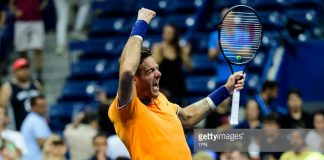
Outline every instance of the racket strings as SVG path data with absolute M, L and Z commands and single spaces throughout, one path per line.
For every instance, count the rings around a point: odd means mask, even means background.
M 233 10 L 232 10 L 225 16 L 221 25 L 220 32 L 220 43 L 222 47 L 224 53 L 227 58 L 232 61 L 238 63 L 244 63 L 248 61 L 253 58 L 259 48 L 261 41 L 262 27 L 260 22 L 255 12 L 250 9 L 246 8 L 238 8 Z

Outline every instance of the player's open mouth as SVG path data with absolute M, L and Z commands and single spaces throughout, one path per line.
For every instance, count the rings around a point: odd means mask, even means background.
M 154 84 L 153 82 L 153 89 L 155 90 L 159 90 L 159 82 L 155 82 Z

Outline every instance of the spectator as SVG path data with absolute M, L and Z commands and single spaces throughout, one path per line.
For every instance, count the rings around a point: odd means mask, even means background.
M 287 103 L 289 111 L 288 115 L 282 117 L 282 121 L 281 119 L 283 129 L 284 128 L 312 128 L 312 120 L 311 116 L 306 113 L 302 110 L 302 107 L 303 103 L 301 93 L 297 90 L 290 90 L 288 93 L 288 98 Z
M 22 125 L 21 130 L 22 133 L 24 137 L 26 144 L 28 144 L 28 148 L 29 150 L 27 155 L 22 158 L 25 160 L 37 160 L 41 159 L 42 151 L 42 149 L 47 138 L 51 135 L 51 131 L 46 121 L 45 116 L 47 112 L 47 108 L 45 98 L 45 97 L 41 95 L 36 97 L 31 98 L 31 111 L 27 116 Z
M 163 31 L 162 36 L 163 42 L 155 43 L 152 48 L 152 55 L 155 60 L 159 65 L 159 70 L 163 73 L 163 77 L 160 81 L 160 91 L 169 98 L 172 98 L 173 101 L 177 101 L 177 98 L 180 98 L 185 95 L 186 91 L 185 86 L 184 75 L 181 68 L 185 67 L 186 70 L 190 71 L 192 67 L 190 56 L 189 56 L 191 48 L 190 45 L 180 46 L 179 41 L 179 35 L 178 31 L 175 26 L 171 24 L 168 24 L 163 27 Z
M 229 128 L 229 120 L 230 112 L 229 107 L 230 101 L 229 99 L 225 99 L 217 108 L 208 115 L 207 116 L 206 121 L 205 128 L 216 129 L 216 128 L 220 128 L 224 129 Z
M 101 133 L 97 134 L 97 135 L 93 137 L 93 147 L 95 151 L 95 153 L 92 157 L 91 160 L 109 160 L 109 159 L 106 154 L 107 146 L 107 136 L 104 134 L 100 134 Z
M 79 40 L 86 40 L 86 35 L 82 34 L 82 30 L 84 27 L 91 3 L 91 0 L 81 0 L 77 1 L 67 0 L 54 0 L 54 3 L 56 11 L 57 18 L 56 29 L 56 43 L 57 41 L 56 53 L 59 54 L 65 53 L 67 48 L 67 37 L 68 23 L 70 7 L 73 2 L 74 2 L 78 3 L 79 7 L 77 14 L 75 23 L 73 28 L 72 37 Z
M 86 113 L 80 112 L 82 113 L 79 113 L 71 124 L 68 124 L 64 130 L 64 136 L 67 142 L 69 151 L 70 151 L 70 157 L 72 160 L 89 159 L 94 153 L 94 152 L 92 148 L 92 140 L 94 136 L 98 133 L 98 124 L 97 115 L 91 112 L 84 112 Z
M 200 152 L 195 153 L 192 158 L 194 160 L 215 160 L 215 159 L 211 153 L 209 152 L 204 151 L 200 151 Z
M 53 134 L 47 139 L 44 145 L 43 157 L 42 160 L 66 160 L 65 155 L 67 151 L 67 147 L 64 142 L 59 135 Z
M 261 123 L 259 118 L 260 116 L 260 109 L 256 101 L 251 99 L 252 100 L 248 100 L 246 106 L 246 119 L 238 124 L 239 125 L 235 127 L 237 128 L 242 129 L 260 129 L 262 127 L 262 123 Z
M 268 151 L 277 151 L 280 146 L 278 145 L 283 144 L 289 144 L 289 143 L 284 135 L 280 133 L 279 128 L 280 130 L 279 116 L 275 113 L 272 112 L 265 116 L 263 120 L 263 129 L 265 137 L 260 137 L 260 142 L 259 140 L 260 146 L 260 150 L 263 151 L 267 150 Z M 261 155 L 261 159 L 279 159 L 279 158 L 282 153 L 283 152 L 261 152 L 260 157 Z M 287 150 L 289 149 L 288 147 Z
M 313 123 L 315 130 L 311 130 L 306 136 L 306 143 L 309 148 L 315 151 L 317 151 L 323 153 L 324 153 L 324 113 L 322 112 L 317 112 L 316 114 L 315 112 L 313 119 Z
M 224 57 L 221 53 L 221 52 L 218 40 L 218 30 L 214 31 L 210 34 L 210 35 L 208 43 L 208 53 L 209 59 L 214 61 L 216 75 L 217 77 L 217 87 L 225 84 L 227 80 L 227 77 L 231 75 L 231 71 Z M 228 8 L 223 8 L 220 15 L 220 18 L 223 18 L 228 10 Z M 237 66 L 232 66 L 234 70 Z
M 99 132 L 101 133 L 105 133 L 107 136 L 116 134 L 115 131 L 113 124 L 110 120 L 107 115 L 108 109 L 110 105 L 112 102 L 112 100 L 108 99 L 106 94 L 104 91 L 100 91 L 96 94 L 96 98 L 99 103 L 100 103 L 98 109 L 98 116 Z
M 27 148 L 25 142 L 23 138 L 23 135 L 19 132 L 13 130 L 7 129 L 7 124 L 9 119 L 8 118 L 7 113 L 4 107 L 0 107 L 0 137 L 4 138 L 3 139 L 13 143 L 15 147 L 16 149 L 17 147 L 17 154 L 19 157 L 24 156 L 28 153 Z
M 30 98 L 37 96 L 41 94 L 41 86 L 39 82 L 31 80 L 29 65 L 29 63 L 25 58 L 20 58 L 15 60 L 12 66 L 12 69 L 14 73 L 14 77 L 10 80 L 2 85 L 0 93 L 1 94 L 0 99 L 0 105 L 8 108 L 10 123 L 8 127 L 11 129 L 15 129 L 20 130 L 23 121 L 27 115 L 31 108 L 30 105 Z
M 18 148 L 15 145 L 12 141 L 5 139 L 1 138 L 1 135 L 0 138 L 0 159 L 3 160 L 1 159 L 8 160 L 16 160 L 20 159 L 21 155 L 19 152 Z
M 249 156 L 245 153 L 240 152 L 240 150 L 234 150 L 230 152 L 224 152 L 220 154 L 220 160 L 249 160 Z
M 295 130 L 293 131 L 292 131 L 289 138 L 291 146 L 292 146 L 291 150 L 284 152 L 280 158 L 280 160 L 309 160 L 313 158 L 311 157 L 317 157 L 316 160 L 322 160 L 324 159 L 322 155 L 321 155 L 317 152 L 309 152 L 311 151 L 307 149 L 306 146 L 304 138 L 305 138 L 305 134 L 303 130 Z
M 277 99 L 278 95 L 278 83 L 277 83 L 273 81 L 265 81 L 262 87 L 262 90 L 260 94 L 256 96 L 256 100 L 261 110 L 261 116 L 263 117 L 272 112 L 276 112 L 282 114 L 286 113 L 285 112 L 282 108 L 277 107 L 274 103 L 274 100 Z
M 10 0 L 10 8 L 16 19 L 14 29 L 14 39 L 15 49 L 22 57 L 27 58 L 27 53 L 30 49 L 34 51 L 34 56 L 36 67 L 37 79 L 42 81 L 41 75 L 42 73 L 42 50 L 44 46 L 45 33 L 44 28 L 44 24 L 42 18 L 42 12 L 45 8 L 47 4 L 48 0 Z
M 108 145 L 107 154 L 110 159 L 115 160 L 130 160 L 130 155 L 127 149 L 124 144 L 117 135 L 111 135 L 113 136 L 109 136 L 107 140 Z
M 0 73 L 1 75 L 2 73 L 6 74 L 6 57 L 7 57 L 5 49 L 6 46 L 3 45 L 3 39 L 4 41 L 3 37 L 5 30 L 5 25 L 7 16 L 5 8 L 5 5 L 3 1 L 0 1 L 0 65 L 1 63 L 0 68 L 1 68 Z

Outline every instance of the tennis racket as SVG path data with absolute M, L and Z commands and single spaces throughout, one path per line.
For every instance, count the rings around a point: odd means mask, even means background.
M 256 11 L 252 8 L 248 6 L 244 5 L 236 5 L 228 10 L 220 23 L 218 31 L 218 36 L 220 49 L 228 64 L 233 75 L 234 71 L 232 65 L 240 65 L 245 66 L 243 72 L 244 74 L 249 63 L 254 59 L 261 44 L 262 38 L 262 25 L 259 17 Z M 240 92 L 235 89 L 233 95 L 232 100 L 232 104 L 230 122 L 231 125 L 237 125 L 238 123 Z

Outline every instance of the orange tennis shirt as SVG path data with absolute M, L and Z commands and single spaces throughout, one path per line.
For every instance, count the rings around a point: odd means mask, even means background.
M 134 93 L 134 97 L 127 106 L 117 110 L 118 99 L 116 98 L 109 108 L 108 115 L 110 119 L 113 123 L 117 134 L 125 145 L 130 153 L 132 160 L 187 160 L 192 159 L 190 150 L 186 142 L 185 136 L 182 125 L 177 115 L 178 108 L 179 106 L 168 101 L 166 97 L 161 92 L 159 95 L 153 102 L 147 105 L 143 104 L 137 96 L 136 90 Z

